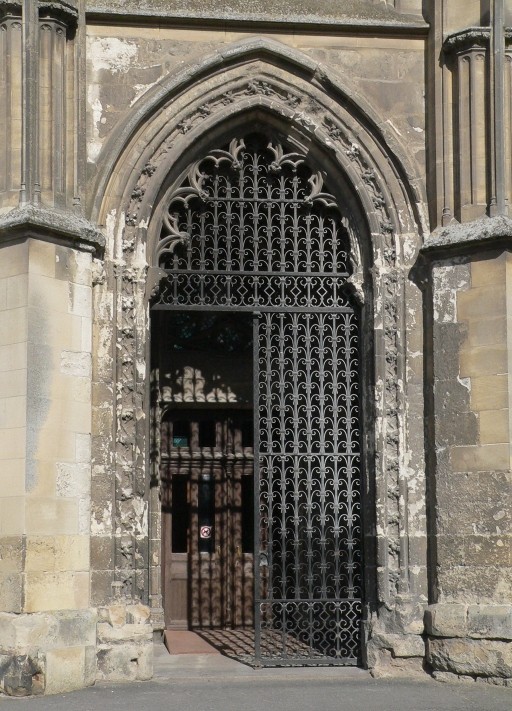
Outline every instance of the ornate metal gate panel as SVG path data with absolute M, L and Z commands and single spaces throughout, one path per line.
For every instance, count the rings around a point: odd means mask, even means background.
M 224 150 L 215 150 L 192 167 L 183 183 L 171 196 L 157 251 L 158 265 L 167 272 L 153 308 L 252 311 L 253 317 L 255 432 L 255 554 L 255 657 L 258 664 L 355 664 L 359 656 L 362 603 L 360 499 L 359 313 L 346 289 L 350 273 L 349 240 L 334 198 L 323 190 L 322 174 L 309 168 L 303 155 L 285 152 L 283 146 L 258 133 L 234 140 Z

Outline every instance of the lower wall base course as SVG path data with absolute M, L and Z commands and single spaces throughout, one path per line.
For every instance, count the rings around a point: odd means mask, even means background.
M 46 675 L 45 671 L 46 661 L 44 655 L 37 653 L 33 655 L 25 654 L 19 655 L 13 654 L 0 654 L 0 692 L 11 696 L 20 697 L 43 694 L 45 691 Z
M 424 623 L 427 634 L 433 637 L 486 639 L 512 640 L 512 605 L 465 604 L 461 603 L 440 603 L 429 606 L 425 612 Z
M 153 675 L 153 630 L 150 620 L 150 612 L 149 608 L 139 603 L 117 601 L 111 605 L 99 609 L 97 629 L 97 679 L 109 681 L 139 681 L 151 679 Z
M 512 688 L 512 678 L 490 677 L 475 677 L 464 675 L 458 675 L 453 673 L 434 671 L 432 675 L 435 680 L 445 683 L 467 683 L 471 684 L 478 683 L 484 683 L 497 686 L 509 687 Z
M 375 678 L 406 675 L 425 675 L 424 666 L 425 644 L 422 636 L 415 634 L 405 634 L 380 632 L 372 635 L 367 646 L 367 661 L 370 671 Z
M 434 671 L 447 672 L 458 675 L 464 675 L 473 677 L 504 678 L 512 678 L 512 641 L 459 638 L 430 638 L 427 643 L 427 660 Z
M 378 649 L 369 654 L 369 661 L 371 656 L 372 663 L 370 667 L 370 673 L 375 678 L 382 678 L 403 676 L 412 677 L 410 676 L 424 677 L 426 671 L 423 657 L 395 657 L 390 649 Z
M 111 645 L 100 645 L 97 650 L 97 679 L 108 681 L 140 681 L 152 679 L 153 673 L 153 644 L 151 639 L 151 644 L 132 644 L 128 643 Z
M 53 612 L 17 614 L 0 614 L 0 691 L 11 696 L 23 696 L 62 693 L 86 687 L 94 684 L 96 677 L 95 655 L 97 618 L 95 609 L 65 610 Z

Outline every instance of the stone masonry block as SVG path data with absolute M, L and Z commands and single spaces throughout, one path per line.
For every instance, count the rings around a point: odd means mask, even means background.
M 69 283 L 69 302 L 68 309 L 69 313 L 90 319 L 92 306 L 92 290 L 89 286 L 81 285 L 83 284 Z
M 512 567 L 488 564 L 483 566 L 472 565 L 446 566 L 439 564 L 438 571 L 438 588 L 441 601 L 448 603 L 487 604 L 492 605 L 509 605 L 512 598 Z
M 471 378 L 471 409 L 475 412 L 479 412 L 482 410 L 500 410 L 503 408 L 508 408 L 508 375 L 484 375 L 480 377 Z
M 509 469 L 510 465 L 510 457 L 508 444 L 489 444 L 489 445 L 453 447 L 451 451 L 451 459 L 453 471 L 458 472 L 473 471 L 505 471 Z
M 52 615 L 44 614 L 12 614 L 0 613 L 0 648 L 6 650 L 18 650 L 25 653 L 30 649 L 36 649 L 39 647 L 47 648 L 52 645 L 57 633 L 57 624 L 56 620 Z
M 472 377 L 486 375 L 503 374 L 507 372 L 508 364 L 508 350 L 505 344 L 501 345 L 497 345 L 477 347 L 469 347 L 461 350 L 460 357 L 460 377 Z
M 90 486 L 91 468 L 89 463 L 57 463 L 56 468 L 57 472 L 56 477 L 56 490 L 57 496 L 68 497 L 81 497 L 90 495 Z
M 504 641 L 473 639 L 464 638 L 460 639 L 444 639 L 437 638 L 427 640 L 427 659 L 434 670 L 449 672 L 463 675 L 512 678 L 512 641 Z
M 400 657 L 404 658 L 411 657 L 423 657 L 425 653 L 425 644 L 423 639 L 420 635 L 384 634 L 377 634 L 372 637 L 373 644 L 378 648 L 390 649 L 394 657 Z
M 484 286 L 492 286 L 497 282 L 505 280 L 506 262 L 504 254 L 493 254 L 487 259 L 481 259 L 472 261 L 471 266 L 471 284 L 473 288 Z
M 43 653 L 37 653 L 33 655 L 21 654 L 22 655 L 0 654 L 0 690 L 10 696 L 20 697 L 34 695 L 39 695 L 45 692 L 46 679 L 45 670 L 45 657 Z
M 22 570 L 22 563 L 25 547 L 25 542 L 22 536 L 6 536 L 0 538 L 0 574 L 13 573 L 20 573 Z
M 467 327 L 467 341 L 468 347 L 479 347 L 506 343 L 507 335 L 507 323 L 505 317 L 501 316 L 494 318 L 485 317 L 479 320 L 471 321 Z
M 153 645 L 152 640 L 143 644 L 103 645 L 99 645 L 97 653 L 98 679 L 109 681 L 138 681 L 151 679 L 153 672 Z
M 103 643 L 120 642 L 134 640 L 152 640 L 152 627 L 148 624 L 127 624 L 113 626 L 107 622 L 98 622 L 97 629 L 98 639 Z
M 436 637 L 463 637 L 467 636 L 467 606 L 463 604 L 435 604 L 428 607 L 425 611 L 424 621 L 426 633 Z
M 504 313 L 505 309 L 505 285 L 500 283 L 474 288 L 462 293 L 457 294 L 457 321 L 463 321 L 473 319 L 478 319 L 487 316 L 494 317 L 500 313 Z
M 83 688 L 85 684 L 85 650 L 83 646 L 51 650 L 46 654 L 46 694 L 52 694 L 63 693 L 78 689 Z
M 484 567 L 487 565 L 502 565 L 506 567 L 512 566 L 512 536 L 507 534 L 487 535 L 480 535 L 468 535 L 464 541 L 464 555 L 465 565 L 469 566 L 474 565 Z
M 438 531 L 453 536 L 484 534 L 512 533 L 512 474 L 507 471 L 502 472 L 451 472 L 448 477 L 439 478 L 437 484 L 438 500 L 446 503 L 438 513 Z M 453 553 L 456 553 L 457 546 L 455 542 Z
M 470 637 L 476 638 L 512 640 L 512 605 L 493 606 L 489 605 L 470 605 L 468 609 L 468 632 Z
M 60 370 L 62 374 L 71 376 L 91 378 L 92 369 L 91 362 L 91 354 L 87 352 L 63 351 L 61 354 L 61 361 Z
M 0 649 L 17 649 L 24 652 L 40 648 L 46 650 L 87 645 L 94 645 L 96 641 L 96 633 L 97 613 L 95 609 L 89 609 L 38 613 L 30 614 L 12 614 L 0 613 Z

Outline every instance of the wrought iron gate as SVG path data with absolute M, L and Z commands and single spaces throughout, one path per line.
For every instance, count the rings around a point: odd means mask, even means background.
M 173 192 L 164 219 L 157 255 L 159 266 L 167 272 L 153 308 L 181 310 L 231 310 L 252 312 L 254 328 L 256 542 L 255 589 L 255 654 L 257 664 L 355 664 L 359 656 L 362 606 L 360 495 L 359 314 L 346 289 L 350 273 L 349 240 L 333 196 L 323 191 L 322 173 L 309 168 L 305 157 L 260 134 L 251 134 L 209 154 L 192 166 L 184 182 Z

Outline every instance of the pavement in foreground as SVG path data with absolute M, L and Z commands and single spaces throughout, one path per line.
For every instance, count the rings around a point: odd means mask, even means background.
M 0 696 L 0 710 L 5 711 L 167 711 L 437 711 L 512 711 L 512 690 L 471 682 L 448 684 L 428 679 L 372 679 L 368 672 L 354 668 L 310 668 L 264 669 L 256 670 L 221 655 L 168 655 L 163 646 L 156 648 L 155 677 L 152 681 L 127 684 L 100 684 L 88 689 L 56 696 L 27 699 L 10 699 Z

